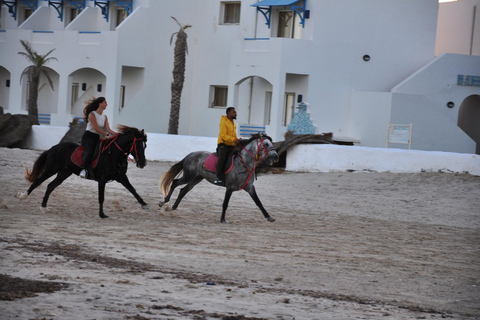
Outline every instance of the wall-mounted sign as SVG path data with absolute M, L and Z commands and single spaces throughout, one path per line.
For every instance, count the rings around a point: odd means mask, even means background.
M 394 124 L 388 123 L 387 143 L 387 147 L 391 144 L 408 144 L 410 150 L 411 144 L 411 143 L 412 124 Z
M 457 85 L 462 86 L 475 86 L 480 87 L 480 76 L 466 75 L 458 75 L 457 78 Z

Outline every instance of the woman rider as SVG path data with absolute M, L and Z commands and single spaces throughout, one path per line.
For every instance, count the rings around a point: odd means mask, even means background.
M 103 112 L 107 106 L 107 102 L 104 97 L 94 98 L 94 97 L 85 103 L 86 105 L 84 109 L 84 121 L 88 124 L 82 137 L 81 144 L 85 149 L 82 156 L 84 162 L 83 167 L 84 168 L 79 175 L 82 178 L 87 178 L 89 168 L 90 168 L 93 156 L 95 151 L 95 147 L 102 136 L 104 136 L 108 139 L 110 137 L 119 134 L 110 128 L 107 116 Z

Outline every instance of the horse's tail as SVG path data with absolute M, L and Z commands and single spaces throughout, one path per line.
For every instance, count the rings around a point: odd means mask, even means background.
M 25 179 L 31 183 L 39 177 L 45 170 L 47 157 L 50 150 L 47 150 L 40 155 L 35 162 L 31 171 L 29 171 L 27 166 L 25 166 L 26 170 Z
M 182 172 L 183 170 L 183 166 L 185 159 L 183 159 L 183 160 L 173 165 L 168 171 L 163 174 L 160 180 L 160 189 L 164 196 L 167 196 L 169 189 L 169 188 L 176 176 Z

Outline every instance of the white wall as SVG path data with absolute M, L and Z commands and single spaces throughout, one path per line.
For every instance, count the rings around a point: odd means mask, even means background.
M 287 150 L 287 171 L 302 172 L 333 172 L 356 171 L 393 172 L 404 173 L 425 171 L 430 172 L 450 172 L 467 173 L 480 176 L 480 156 L 473 154 L 463 154 L 444 152 L 411 151 L 407 150 L 331 145 L 297 145 Z M 148 133 L 146 155 L 147 159 L 152 161 L 181 161 L 188 153 L 202 150 L 214 152 L 216 148 L 217 139 L 210 137 L 187 136 L 152 133 Z M 23 143 L 22 148 L 45 150 L 58 143 L 67 131 L 67 127 L 33 126 L 31 134 Z
M 439 55 L 443 53 L 452 53 L 470 55 L 480 55 L 480 0 L 464 0 L 460 1 L 440 3 L 439 7 L 437 31 L 435 51 L 435 55 Z
M 297 172 L 343 172 L 347 171 L 362 172 L 381 172 L 404 173 L 427 172 L 444 172 L 467 173 L 475 175 L 480 175 L 480 156 L 473 154 L 462 154 L 446 152 L 434 152 L 379 148 L 331 145 L 297 145 L 287 151 L 287 163 L 286 170 Z

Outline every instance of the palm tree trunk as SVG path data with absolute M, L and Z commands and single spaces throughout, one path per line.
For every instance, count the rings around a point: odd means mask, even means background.
M 29 95 L 27 103 L 28 110 L 28 114 L 34 116 L 35 118 L 35 124 L 39 125 L 38 116 L 38 106 L 37 102 L 38 98 L 38 91 L 40 74 L 38 70 L 33 71 L 32 69 L 29 79 L 30 77 Z
M 182 27 L 177 34 L 177 38 L 175 43 L 174 56 L 173 83 L 172 81 L 171 86 L 171 90 L 172 94 L 168 134 L 178 134 L 179 118 L 180 113 L 181 97 L 185 75 L 186 54 L 187 48 L 187 35 Z

